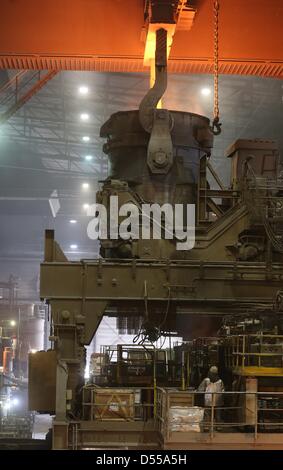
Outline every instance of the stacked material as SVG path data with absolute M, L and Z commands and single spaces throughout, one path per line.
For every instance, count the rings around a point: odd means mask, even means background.
M 171 406 L 169 412 L 169 427 L 170 431 L 179 432 L 201 432 L 201 424 L 203 420 L 204 414 L 204 409 L 196 406 L 192 407 L 180 406 Z

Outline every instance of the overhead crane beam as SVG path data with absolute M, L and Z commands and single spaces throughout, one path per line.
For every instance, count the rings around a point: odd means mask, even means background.
M 59 70 L 88 70 L 118 72 L 134 72 L 149 71 L 144 64 L 144 44 L 141 39 L 141 33 L 144 27 L 144 0 L 97 0 L 90 2 L 83 0 L 47 0 L 39 2 L 35 0 L 10 2 L 10 0 L 2 0 L 0 4 L 0 68 Z M 283 0 L 232 0 L 226 1 L 220 0 L 221 8 L 219 31 L 219 73 L 283 77 L 283 53 L 282 40 Z M 181 27 L 177 27 L 168 64 L 168 71 L 176 73 L 213 73 L 213 0 L 195 0 L 196 12 L 193 23 L 188 19 L 189 28 L 181 21 Z

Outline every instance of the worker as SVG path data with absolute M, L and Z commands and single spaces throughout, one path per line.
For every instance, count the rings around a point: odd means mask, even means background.
M 205 421 L 211 420 L 212 414 L 212 407 L 214 407 L 214 420 L 219 423 L 221 420 L 221 407 L 223 407 L 223 399 L 224 385 L 221 379 L 218 374 L 218 368 L 215 366 L 211 366 L 209 370 L 207 377 L 202 381 L 197 390 L 199 392 L 203 392 L 204 394 L 205 416 Z

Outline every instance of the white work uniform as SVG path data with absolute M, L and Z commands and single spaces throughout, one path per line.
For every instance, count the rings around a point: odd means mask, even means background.
M 223 403 L 223 399 L 222 392 L 224 392 L 224 385 L 222 380 L 220 379 L 215 382 L 211 382 L 209 378 L 205 378 L 203 384 L 201 384 L 200 388 L 202 388 L 203 387 L 205 395 L 204 398 L 205 403 L 205 407 L 217 406 L 221 406 Z

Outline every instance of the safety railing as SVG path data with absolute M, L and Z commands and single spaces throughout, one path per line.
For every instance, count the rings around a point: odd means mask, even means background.
M 283 392 L 255 392 L 251 391 L 201 392 L 189 390 L 182 391 L 178 389 L 151 387 L 132 387 L 122 388 L 85 386 L 83 390 L 83 419 L 92 420 L 147 420 L 152 418 L 160 422 L 166 422 L 171 408 L 178 409 L 200 408 L 204 411 L 201 426 L 202 431 L 216 428 L 233 432 L 237 428 L 252 426 L 264 432 L 264 428 L 272 428 L 278 426 L 283 433 Z
M 283 335 L 261 334 L 250 334 L 248 335 L 237 335 L 228 337 L 225 342 L 225 366 L 231 368 L 240 368 L 251 367 L 282 368 L 282 376 L 283 374 Z
M 213 438 L 215 434 L 228 433 L 248 433 L 252 435 L 256 441 L 258 434 L 273 433 L 283 433 L 283 392 L 252 392 L 248 391 L 238 392 L 214 392 L 178 391 L 178 403 L 172 404 L 170 399 L 170 395 L 176 396 L 176 391 L 158 388 L 157 413 L 155 417 L 158 428 L 165 439 L 169 440 L 174 433 L 175 437 L 182 432 L 189 432 L 192 438 L 201 434 Z M 192 398 L 193 408 L 182 404 L 182 396 L 185 400 L 189 394 Z M 206 403 L 210 400 L 210 406 Z M 195 410 L 195 421 L 193 410 Z
M 221 441 L 222 435 L 230 434 L 230 439 L 242 435 L 243 439 L 247 434 L 251 440 L 256 442 L 258 438 L 268 434 L 278 434 L 278 440 L 283 432 L 283 392 L 230 391 L 222 392 L 200 392 L 190 389 L 183 391 L 176 388 L 148 387 L 129 387 L 125 388 L 109 387 L 97 387 L 88 385 L 83 388 L 83 406 L 82 421 L 70 423 L 69 438 L 70 447 L 75 449 L 82 445 L 81 433 L 85 433 L 87 428 L 90 433 L 93 427 L 81 427 L 81 423 L 92 422 L 95 429 L 96 423 L 109 422 L 103 432 L 111 431 L 111 422 L 115 421 L 117 431 L 117 422 L 121 424 L 121 432 L 126 430 L 125 422 L 150 422 L 151 429 L 157 433 L 164 442 L 193 442 L 202 440 L 207 441 L 216 438 Z M 144 429 L 143 424 L 139 429 Z
M 83 415 L 83 419 L 93 421 L 146 421 L 152 418 L 156 415 L 156 407 L 157 402 L 156 398 L 157 389 L 154 387 L 97 387 L 93 385 L 88 385 L 83 388 L 83 399 L 82 403 Z
M 146 382 L 140 385 L 153 384 L 157 377 L 162 378 L 168 377 L 168 359 L 166 350 L 157 349 L 150 345 L 143 346 L 123 344 L 123 345 L 102 346 L 99 354 L 92 355 L 90 371 L 95 383 L 101 384 L 102 380 L 112 383 L 125 383 L 132 382 L 131 385 L 135 385 L 139 383 Z

